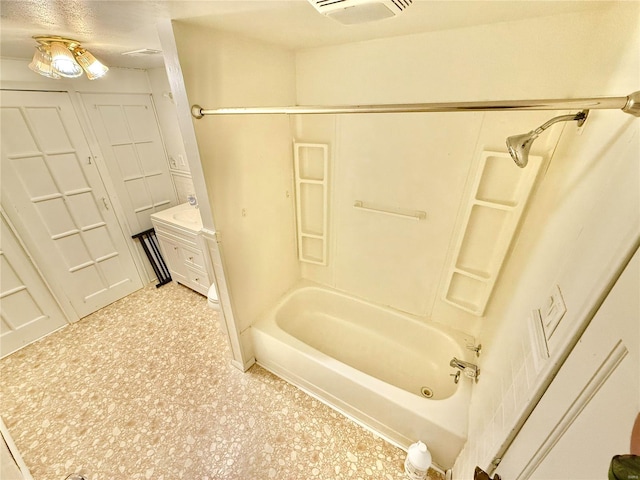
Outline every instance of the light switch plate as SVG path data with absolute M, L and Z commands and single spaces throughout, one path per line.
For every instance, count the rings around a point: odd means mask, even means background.
M 529 319 L 529 335 L 533 361 L 536 373 L 539 373 L 543 366 L 545 361 L 550 357 L 548 345 L 539 309 L 536 309 L 531 312 Z
M 544 330 L 546 339 L 550 339 L 567 310 L 559 285 L 556 285 L 550 294 L 545 303 L 540 309 L 540 316 Z

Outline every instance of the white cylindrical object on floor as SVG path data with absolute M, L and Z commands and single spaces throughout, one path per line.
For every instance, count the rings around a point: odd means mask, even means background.
M 208 291 L 207 300 L 208 298 L 208 306 L 216 310 L 220 309 L 219 299 L 216 286 L 214 282 L 210 287 Z
M 218 318 L 218 324 L 221 331 L 224 335 L 228 337 L 228 332 L 226 324 L 222 311 L 215 282 L 211 284 L 211 285 L 208 291 L 207 300 L 208 298 L 208 306 L 219 313 Z
M 410 446 L 408 450 L 405 462 L 405 472 L 408 478 L 412 480 L 423 480 L 425 479 L 432 460 L 431 455 L 426 446 L 423 442 L 419 441 Z

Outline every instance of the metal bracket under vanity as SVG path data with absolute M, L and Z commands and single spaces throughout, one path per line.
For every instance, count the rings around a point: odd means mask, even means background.
M 141 245 L 153 269 L 159 283 L 156 286 L 157 288 L 170 282 L 172 279 L 167 266 L 160 251 L 158 240 L 154 229 L 152 228 L 132 236 L 133 239 L 139 239 Z

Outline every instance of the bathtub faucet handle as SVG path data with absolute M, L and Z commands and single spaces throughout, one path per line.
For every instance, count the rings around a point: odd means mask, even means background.
M 475 352 L 477 357 L 479 357 L 482 349 L 482 344 L 474 345 L 473 342 L 466 344 L 466 349 L 470 350 Z
M 460 371 L 464 372 L 465 376 L 469 378 L 475 379 L 477 383 L 477 381 L 480 371 L 478 366 L 469 362 L 464 361 L 460 360 L 455 357 L 450 361 L 450 367 L 456 368 Z
M 479 371 L 480 370 L 470 367 L 466 367 L 464 370 L 464 374 L 469 378 L 476 379 Z

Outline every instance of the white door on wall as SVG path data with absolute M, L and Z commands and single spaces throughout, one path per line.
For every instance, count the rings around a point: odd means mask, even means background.
M 26 345 L 62 327 L 67 324 L 64 314 L 17 239 L 5 219 L 4 215 L 0 215 L 0 299 L 2 307 L 0 309 L 0 356 L 5 356 Z
M 636 252 L 540 401 L 503 457 L 497 471 L 504 480 L 528 479 L 551 480 L 606 479 L 612 456 L 630 453 L 630 438 L 633 425 L 640 408 L 640 253 Z
M 55 293 L 66 298 L 79 318 L 83 317 L 142 287 L 142 283 L 123 233 L 117 221 L 69 96 L 65 93 L 16 91 L 2 91 L 1 98 L 2 176 L 1 180 L 2 202 L 9 217 Z
M 169 166 L 151 96 L 143 94 L 82 94 L 82 99 L 102 152 L 106 158 L 106 164 L 124 210 L 131 233 L 135 234 L 153 228 L 150 219 L 151 214 L 176 204 L 176 196 L 169 170 Z

